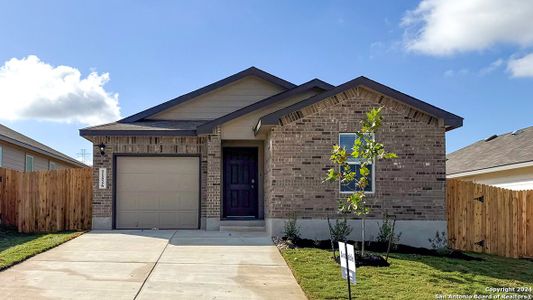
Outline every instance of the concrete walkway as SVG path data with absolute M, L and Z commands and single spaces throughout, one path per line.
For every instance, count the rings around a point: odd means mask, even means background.
M 93 231 L 30 259 L 0 273 L 0 299 L 224 299 L 306 299 L 283 259 L 269 237 L 260 233 L 241 233 L 194 231 Z

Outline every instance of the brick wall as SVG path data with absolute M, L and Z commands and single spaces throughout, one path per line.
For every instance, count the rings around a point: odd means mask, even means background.
M 192 154 L 196 155 L 200 154 L 201 166 L 201 216 L 219 216 L 220 208 L 220 167 L 216 167 L 220 165 L 220 147 L 216 145 L 221 143 L 218 135 L 212 135 L 204 137 L 95 137 L 91 138 L 94 144 L 93 149 L 94 178 L 93 187 L 94 194 L 93 203 L 93 217 L 112 217 L 112 208 L 113 170 L 112 166 L 113 154 L 118 153 L 152 154 L 156 155 L 161 154 Z M 107 189 L 102 190 L 98 189 L 98 168 L 107 167 L 108 176 Z M 98 145 L 103 142 L 106 146 L 105 151 L 105 155 L 101 155 Z
M 445 131 L 443 122 L 394 100 L 366 89 L 356 88 L 326 99 L 287 116 L 281 120 L 282 126 L 274 127 L 270 132 L 266 142 L 265 157 L 267 161 L 265 172 L 265 206 L 266 216 L 272 218 L 287 218 L 293 211 L 299 218 L 320 218 L 336 214 L 338 205 L 336 201 L 340 198 L 338 183 L 322 183 L 327 170 L 332 167 L 329 158 L 332 145 L 337 144 L 339 132 L 352 132 L 358 129 L 360 121 L 371 107 L 384 106 L 383 114 L 384 120 L 383 127 L 376 135 L 376 139 L 385 144 L 387 150 L 398 154 L 398 159 L 376 162 L 375 193 L 368 198 L 372 209 L 370 218 L 381 218 L 384 211 L 396 215 L 399 220 L 444 220 L 445 182 Z

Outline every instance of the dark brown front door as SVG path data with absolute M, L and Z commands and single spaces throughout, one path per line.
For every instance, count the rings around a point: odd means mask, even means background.
M 257 186 L 258 162 L 258 152 L 257 148 L 245 147 L 228 147 L 223 149 L 223 181 L 224 185 L 223 192 L 223 217 L 228 218 L 257 218 L 258 214 L 258 190 Z

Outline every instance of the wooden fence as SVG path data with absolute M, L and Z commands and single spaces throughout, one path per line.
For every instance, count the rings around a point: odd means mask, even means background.
M 0 168 L 0 219 L 2 225 L 16 226 L 20 232 L 52 232 L 66 230 L 84 230 L 91 228 L 92 210 L 92 169 L 86 168 L 66 169 L 25 173 L 8 169 Z
M 452 248 L 461 250 L 487 253 L 509 257 L 533 257 L 533 190 L 523 191 L 516 191 L 459 180 L 447 180 L 447 205 L 448 235 L 449 243 Z

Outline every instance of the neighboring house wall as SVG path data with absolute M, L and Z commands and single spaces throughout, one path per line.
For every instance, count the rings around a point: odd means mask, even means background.
M 267 226 L 270 234 L 280 234 L 284 222 L 293 214 L 300 218 L 304 234 L 311 238 L 327 238 L 326 216 L 337 217 L 339 193 L 339 183 L 322 183 L 328 169 L 333 166 L 329 159 L 333 144 L 338 144 L 339 133 L 357 131 L 365 112 L 373 107 L 384 106 L 383 112 L 384 122 L 382 127 L 376 135 L 377 140 L 385 144 L 387 150 L 398 154 L 398 159 L 377 162 L 375 170 L 375 193 L 368 195 L 372 212 L 367 216 L 371 219 L 381 219 L 384 212 L 397 216 L 399 231 L 410 231 L 407 240 L 410 244 L 427 245 L 427 239 L 435 234 L 435 230 L 446 230 L 445 211 L 445 130 L 441 122 L 433 121 L 421 112 L 413 113 L 411 108 L 364 89 L 349 91 L 327 99 L 304 109 L 298 114 L 282 119 L 284 126 L 274 127 L 269 134 L 265 147 L 265 156 L 267 161 L 265 173 L 265 210 L 268 217 Z M 377 227 L 375 221 L 368 221 L 368 238 L 377 233 Z M 357 220 L 352 226 L 360 226 Z
M 150 119 L 159 120 L 208 120 L 217 118 L 249 105 L 263 99 L 283 91 L 283 88 L 256 77 L 247 77 L 211 92 L 200 96 L 150 117 Z
M 25 167 L 26 155 L 31 155 L 34 159 L 33 171 L 42 171 L 49 170 L 49 164 L 51 160 L 56 163 L 57 169 L 67 168 L 68 166 L 61 162 L 54 159 L 49 158 L 41 154 L 7 143 L 1 143 L 0 145 L 2 148 L 2 162 L 1 167 L 21 171 L 25 171 Z
M 319 91 L 307 91 L 307 92 L 291 97 L 280 102 L 247 114 L 243 116 L 230 121 L 221 125 L 221 135 L 222 139 L 230 139 L 228 140 L 237 139 L 241 140 L 244 139 L 259 139 L 264 140 L 264 136 L 255 136 L 253 129 L 260 117 L 293 104 L 310 97 L 316 95 Z
M 36 171 L 49 170 L 49 161 L 47 158 L 30 154 L 31 155 L 34 157 L 34 161 L 33 170 Z
M 20 171 L 24 171 L 25 167 L 25 152 L 22 150 L 13 147 L 7 144 L 2 144 L 3 152 L 3 158 L 2 167 L 6 168 Z
M 533 190 L 533 166 L 531 167 L 526 167 L 501 171 L 494 172 L 475 175 L 462 177 L 453 177 L 456 179 L 468 181 L 472 181 L 478 183 L 509 189 L 516 190 Z

